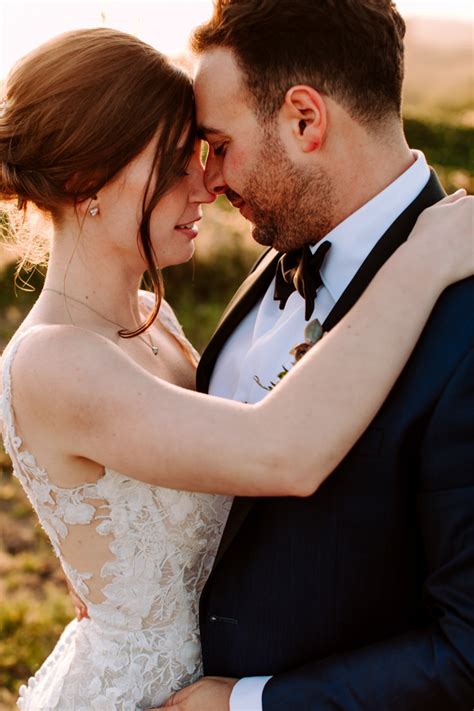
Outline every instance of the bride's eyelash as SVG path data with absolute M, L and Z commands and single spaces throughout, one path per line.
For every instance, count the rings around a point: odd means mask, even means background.
M 218 146 L 214 146 L 213 149 L 215 155 L 218 156 L 224 155 L 226 146 L 226 144 L 224 143 Z

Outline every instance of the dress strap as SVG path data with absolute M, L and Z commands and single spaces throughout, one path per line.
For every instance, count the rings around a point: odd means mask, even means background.
M 41 327 L 40 325 L 34 325 L 22 330 L 17 331 L 6 347 L 1 358 L 1 374 L 2 390 L 0 394 L 0 419 L 3 419 L 6 427 L 6 434 L 12 436 L 12 439 L 20 440 L 15 434 L 13 413 L 12 396 L 11 371 L 13 362 L 18 350 L 19 346 L 28 334 Z M 21 442 L 17 442 L 17 446 L 21 446 Z
M 21 453 L 21 449 L 23 444 L 21 437 L 16 433 L 14 418 L 14 411 L 12 399 L 12 388 L 11 371 L 13 362 L 19 347 L 23 340 L 34 331 L 41 327 L 41 325 L 34 325 L 22 330 L 17 331 L 8 344 L 2 355 L 0 364 L 2 388 L 0 395 L 0 429 L 3 429 L 3 436 L 5 449 L 8 454 L 17 473 L 23 471 L 20 462 L 26 456 L 33 464 L 33 458 L 27 451 L 26 455 Z M 37 470 L 42 474 L 42 471 L 34 463 Z

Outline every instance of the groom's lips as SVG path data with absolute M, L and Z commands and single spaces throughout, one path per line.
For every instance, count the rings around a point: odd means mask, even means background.
M 253 214 L 250 207 L 248 205 L 245 201 L 242 201 L 242 203 L 239 208 L 241 215 L 246 219 L 251 222 L 253 222 Z
M 226 196 L 229 201 L 235 208 L 239 209 L 240 212 L 246 219 L 251 220 L 251 213 L 244 199 L 239 195 L 231 191 L 227 191 Z
M 230 203 L 235 207 L 240 208 L 241 205 L 245 202 L 241 196 L 231 190 L 226 190 L 225 194 Z

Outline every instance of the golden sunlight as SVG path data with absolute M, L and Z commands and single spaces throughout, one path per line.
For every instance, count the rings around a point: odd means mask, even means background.
M 164 53 L 173 56 L 180 55 L 186 52 L 188 37 L 193 27 L 203 22 L 210 16 L 212 9 L 212 0 L 154 0 L 131 2 L 118 0 L 4 0 L 0 4 L 0 79 L 5 78 L 14 62 L 38 45 L 56 35 L 69 30 L 83 27 L 108 26 L 135 34 Z

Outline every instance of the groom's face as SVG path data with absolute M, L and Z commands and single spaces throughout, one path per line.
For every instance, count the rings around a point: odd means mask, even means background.
M 277 118 L 272 121 L 263 121 L 255 111 L 241 72 L 231 51 L 226 49 L 215 49 L 200 56 L 195 79 L 195 87 L 198 123 L 202 137 L 210 144 L 205 177 L 207 190 L 219 194 L 226 194 L 231 203 L 254 224 L 253 236 L 256 241 L 283 251 L 294 249 L 307 242 L 316 242 L 327 233 L 327 216 L 331 206 L 331 187 L 329 179 L 322 170 L 301 165 L 297 155 L 293 155 L 291 143 L 285 145 L 285 128 Z

